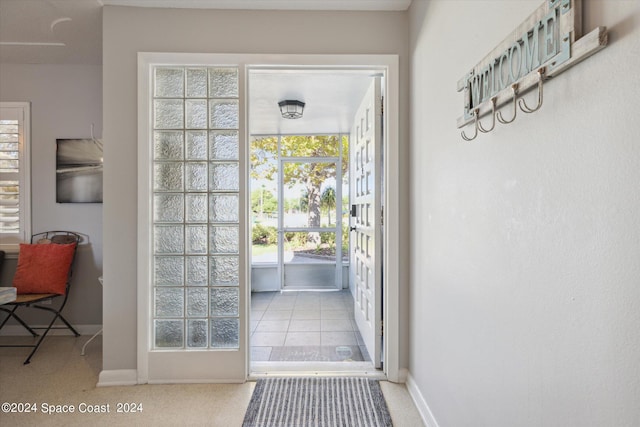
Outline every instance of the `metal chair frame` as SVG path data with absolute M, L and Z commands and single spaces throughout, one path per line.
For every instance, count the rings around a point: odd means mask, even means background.
M 62 315 L 61 312 L 65 306 L 68 299 L 72 275 L 73 266 L 77 251 L 77 247 L 81 240 L 81 236 L 76 233 L 68 231 L 49 231 L 35 234 L 31 238 L 31 243 L 37 242 L 42 239 L 50 239 L 60 235 L 65 236 L 70 236 L 74 238 L 76 245 L 69 270 L 64 294 L 18 294 L 17 300 L 0 306 L 0 310 L 9 313 L 0 325 L 0 330 L 3 328 L 10 318 L 13 318 L 26 329 L 34 338 L 39 336 L 34 330 L 45 330 L 35 344 L 2 344 L 0 347 L 24 347 L 33 349 L 24 362 L 25 365 L 30 363 L 31 359 L 51 329 L 69 329 L 76 337 L 81 336 Z M 54 315 L 47 327 L 34 327 L 30 326 L 15 313 L 19 307 L 24 307 L 33 308 L 50 312 Z M 49 300 L 53 300 L 62 296 L 62 302 L 58 308 L 48 307 L 37 304 Z M 58 318 L 64 323 L 64 326 L 53 326 Z M 5 308 L 5 306 L 13 306 L 12 309 Z

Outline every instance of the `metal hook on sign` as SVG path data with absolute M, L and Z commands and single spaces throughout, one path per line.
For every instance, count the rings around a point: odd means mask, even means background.
M 538 103 L 536 107 L 532 109 L 528 107 L 524 99 L 522 97 L 519 101 L 519 105 L 521 110 L 526 113 L 532 113 L 538 110 L 542 106 L 543 100 L 543 82 L 545 75 L 545 66 L 537 70 L 539 80 L 538 81 Z
M 477 136 L 478 135 L 479 123 L 479 118 L 478 120 L 479 113 L 479 109 L 477 108 L 473 110 L 474 120 L 474 125 L 475 131 L 472 137 L 467 137 L 463 130 L 461 133 L 462 138 L 466 141 L 470 141 L 474 140 Z
M 515 120 L 517 112 L 517 107 L 516 102 L 517 104 L 518 85 L 519 84 L 515 83 L 511 85 L 511 87 L 513 94 L 513 111 L 514 109 L 513 117 L 509 120 L 505 120 L 501 112 L 498 112 L 497 115 L 498 121 L 499 121 L 504 124 L 507 124 L 512 122 Z
M 478 120 L 478 128 L 481 132 L 486 133 L 490 132 L 491 131 L 495 128 L 496 120 L 496 104 L 497 98 L 493 96 L 490 100 L 492 105 L 492 124 L 490 128 L 487 129 L 486 130 Z

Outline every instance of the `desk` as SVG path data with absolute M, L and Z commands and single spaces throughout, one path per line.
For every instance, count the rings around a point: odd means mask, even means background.
M 17 297 L 17 288 L 13 287 L 0 287 L 0 305 L 2 305 L 11 302 L 16 301 Z

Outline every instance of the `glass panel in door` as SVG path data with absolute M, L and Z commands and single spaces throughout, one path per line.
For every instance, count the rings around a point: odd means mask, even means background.
M 281 225 L 282 235 L 281 251 L 283 263 L 283 288 L 288 289 L 333 289 L 341 287 L 341 262 L 337 262 L 337 257 L 341 257 L 341 246 L 336 244 L 342 240 L 337 237 L 341 233 L 340 218 L 337 207 L 341 204 L 336 199 L 336 183 L 342 181 L 339 176 L 340 161 L 322 161 L 300 160 L 281 162 L 282 184 L 282 191 L 284 202 Z M 282 150 L 286 150 L 285 143 Z

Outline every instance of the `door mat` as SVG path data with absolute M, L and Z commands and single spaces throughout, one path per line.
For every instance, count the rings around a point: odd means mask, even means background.
M 244 418 L 243 427 L 353 427 L 357 426 L 368 427 L 387 427 L 392 426 L 391 418 L 378 381 L 373 379 L 340 377 L 332 378 L 271 378 L 258 380 Z

